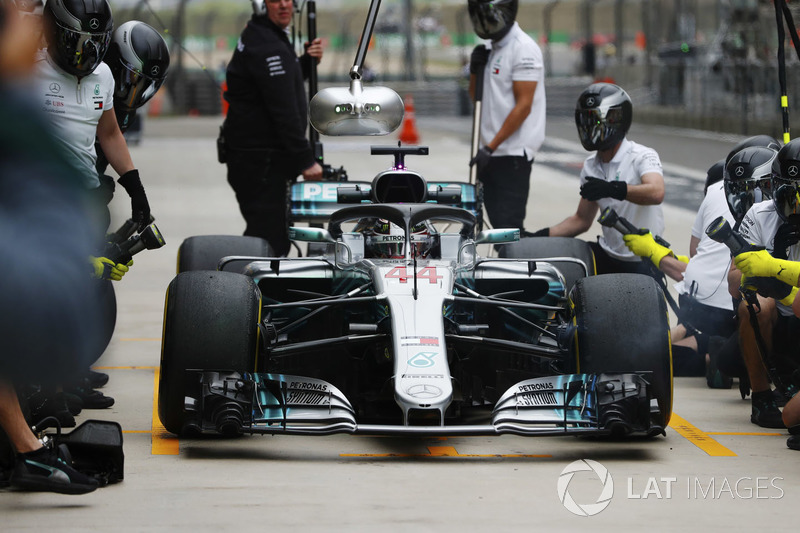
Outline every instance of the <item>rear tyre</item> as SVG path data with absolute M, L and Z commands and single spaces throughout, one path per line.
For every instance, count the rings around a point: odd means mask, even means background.
M 588 243 L 582 240 L 568 237 L 527 237 L 517 242 L 504 245 L 499 249 L 498 255 L 502 258 L 527 259 L 543 259 L 553 257 L 570 257 L 582 261 L 586 268 L 576 262 L 560 261 L 547 261 L 556 267 L 565 276 L 567 291 L 571 288 L 577 280 L 587 276 L 592 276 L 596 274 L 594 255 Z
M 179 248 L 177 269 L 178 273 L 202 270 L 217 270 L 218 264 L 223 257 L 235 255 L 257 257 L 270 257 L 275 255 L 266 240 L 259 237 L 228 235 L 203 235 L 190 237 L 184 240 Z M 225 270 L 241 272 L 246 263 L 237 262 L 229 265 Z
M 669 422 L 672 410 L 672 368 L 670 334 L 667 306 L 662 290 L 651 277 L 639 274 L 606 274 L 578 280 L 570 296 L 575 308 L 577 330 L 575 347 L 577 372 L 585 373 L 652 371 L 650 379 L 652 395 L 659 403 L 660 419 L 653 422 L 665 429 Z
M 169 285 L 166 299 L 159 385 L 159 417 L 166 430 L 179 435 L 191 430 L 191 421 L 184 410 L 185 396 L 196 397 L 199 390 L 196 374 L 187 374 L 186 369 L 219 370 L 246 372 L 254 370 L 258 344 L 258 324 L 261 301 L 261 295 L 252 279 L 241 274 L 228 272 L 197 271 L 180 273 Z

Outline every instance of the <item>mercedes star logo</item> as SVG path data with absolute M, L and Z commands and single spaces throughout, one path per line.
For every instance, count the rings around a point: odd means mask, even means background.
M 595 105 L 595 101 L 594 97 L 589 96 L 585 101 L 586 106 L 589 107 L 594 107 Z
M 736 168 L 735 171 L 736 176 L 740 177 L 744 174 L 744 170 L 745 170 L 743 166 L 740 166 Z
M 443 392 L 439 387 L 428 384 L 418 384 L 408 388 L 406 392 L 412 397 L 420 399 L 432 399 L 441 396 Z
M 150 74 L 153 76 L 158 76 L 160 72 L 160 69 L 158 65 L 154 65 L 150 70 Z
M 798 174 L 798 167 L 794 165 L 792 165 L 787 169 L 789 176 L 794 177 L 796 177 Z
M 49 85 L 49 90 L 54 93 L 56 93 L 56 94 L 60 92 L 60 86 L 58 83 L 54 82 Z
M 89 23 L 90 28 L 94 30 L 98 29 L 100 25 L 100 23 L 98 19 L 96 18 L 92 18 Z

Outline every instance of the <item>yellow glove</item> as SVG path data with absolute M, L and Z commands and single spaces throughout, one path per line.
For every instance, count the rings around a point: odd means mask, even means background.
M 773 257 L 765 250 L 759 250 L 757 251 L 747 252 L 740 254 L 734 258 L 735 265 L 746 277 L 769 277 L 776 278 L 790 285 L 797 287 L 799 283 L 797 278 L 800 278 L 800 262 L 787 260 L 777 259 Z
M 629 234 L 623 235 L 623 239 L 627 247 L 636 255 L 644 258 L 648 258 L 657 268 L 664 256 L 671 255 L 675 256 L 670 249 L 657 243 L 650 232 L 643 235 L 637 234 Z
M 784 298 L 780 300 L 780 303 L 791 307 L 793 303 L 798 292 L 798 288 L 797 287 L 793 287 L 790 293 Z
M 690 259 L 688 256 L 680 255 L 675 255 L 675 258 L 681 262 L 688 264 Z
M 105 257 L 99 257 L 89 256 L 89 260 L 93 268 L 94 277 L 98 279 L 109 279 L 115 281 L 120 281 L 125 273 L 129 271 L 129 267 L 134 263 L 131 259 L 127 264 L 115 263 L 111 260 Z

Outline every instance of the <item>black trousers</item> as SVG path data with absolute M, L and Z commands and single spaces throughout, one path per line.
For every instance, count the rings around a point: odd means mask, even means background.
M 477 176 L 483 185 L 483 198 L 489 222 L 493 228 L 518 228 L 523 231 L 530 184 L 530 175 L 533 161 L 521 156 L 499 156 L 490 158 L 490 162 Z
M 282 161 L 265 150 L 239 150 L 228 147 L 226 153 L 227 179 L 234 191 L 243 217 L 246 223 L 245 236 L 254 236 L 266 239 L 278 257 L 287 255 L 291 246 L 288 237 L 288 199 L 287 190 L 289 183 L 297 177 L 288 162 Z

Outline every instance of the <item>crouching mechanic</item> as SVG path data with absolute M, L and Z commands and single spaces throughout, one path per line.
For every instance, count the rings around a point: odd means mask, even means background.
M 576 212 L 554 226 L 538 230 L 532 236 L 557 236 L 574 237 L 587 231 L 595 220 L 598 210 L 610 207 L 637 227 L 647 228 L 659 236 L 665 228 L 661 204 L 665 195 L 661 161 L 655 150 L 628 140 L 626 136 L 632 122 L 632 102 L 627 93 L 617 85 L 606 83 L 594 83 L 581 93 L 576 106 L 575 119 L 581 143 L 586 150 L 596 151 L 585 160 L 581 173 L 580 199 Z M 627 248 L 619 231 L 604 226 L 597 242 L 589 242 L 595 257 L 597 273 L 637 273 L 652 274 L 651 269 Z
M 674 375 L 679 376 L 706 376 L 710 388 L 730 388 L 730 380 L 722 378 L 712 366 L 707 369 L 707 359 L 709 339 L 713 335 L 728 337 L 737 330 L 731 298 L 727 290 L 727 276 L 731 260 L 728 248 L 708 237 L 704 231 L 718 216 L 723 216 L 731 224 L 735 223 L 728 207 L 722 182 L 724 161 L 719 161 L 709 168 L 705 194 L 691 230 L 689 250 L 689 257 L 677 255 L 669 248 L 657 242 L 652 233 L 623 235 L 624 243 L 636 255 L 648 261 L 678 283 L 674 286 L 679 295 L 679 309 L 678 324 L 671 330 L 674 364 Z
M 733 293 L 735 287 L 748 287 L 759 292 L 758 303 L 760 310 L 757 314 L 757 329 L 747 320 L 740 320 L 739 332 L 741 351 L 751 379 L 753 406 L 751 421 L 764 427 L 784 427 L 768 380 L 769 376 L 765 370 L 765 360 L 793 361 L 795 366 L 800 357 L 800 318 L 794 315 L 792 308 L 800 282 L 800 247 L 797 243 L 800 232 L 800 140 L 793 140 L 781 148 L 773 165 L 772 200 L 754 204 L 742 220 L 740 232 L 747 241 L 763 249 L 742 253 L 735 257 L 729 279 L 729 290 Z M 740 316 L 745 317 L 750 313 L 747 302 L 743 301 L 739 307 Z M 792 369 L 777 367 L 778 371 L 784 375 Z M 797 392 L 793 385 L 790 390 L 781 392 Z M 769 353 L 761 354 L 761 346 Z

